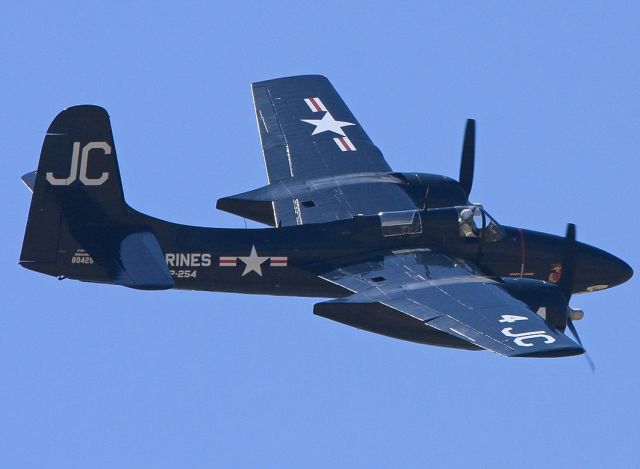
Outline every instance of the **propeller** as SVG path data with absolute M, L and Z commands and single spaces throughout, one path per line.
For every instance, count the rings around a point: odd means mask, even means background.
M 575 224 L 569 223 L 567 226 L 566 234 L 564 242 L 561 269 L 561 276 L 557 284 L 567 299 L 567 303 L 570 300 L 573 290 L 575 262 L 576 240 L 576 228 Z
M 476 123 L 474 119 L 467 119 L 462 150 L 460 171 L 459 176 L 459 182 L 469 198 L 473 182 L 475 154 L 475 135 Z
M 584 311 L 577 309 L 572 309 L 569 305 L 573 290 L 575 271 L 576 237 L 576 224 L 568 223 L 563 249 L 563 254 L 561 268 L 561 276 L 556 285 L 562 292 L 566 298 L 568 311 L 567 326 L 570 331 L 580 346 L 584 348 L 581 340 L 573 321 L 581 319 L 584 315 Z M 595 371 L 595 365 L 590 356 L 586 353 L 584 354 L 592 371 Z

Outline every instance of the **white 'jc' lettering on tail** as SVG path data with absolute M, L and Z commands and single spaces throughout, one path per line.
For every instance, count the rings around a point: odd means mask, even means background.
M 109 177 L 109 172 L 103 172 L 99 178 L 90 178 L 87 174 L 88 161 L 91 150 L 102 150 L 105 155 L 110 155 L 112 150 L 110 145 L 106 142 L 90 142 L 82 147 L 82 151 L 80 154 L 80 142 L 74 142 L 73 147 L 69 176 L 66 178 L 56 178 L 51 171 L 46 173 L 46 179 L 50 184 L 60 186 L 67 186 L 73 183 L 79 177 L 81 183 L 88 186 L 95 186 L 102 185 Z M 80 166 L 78 171 L 78 163 L 80 159 Z

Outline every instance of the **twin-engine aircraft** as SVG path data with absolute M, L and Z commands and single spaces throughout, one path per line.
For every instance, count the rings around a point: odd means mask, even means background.
M 149 290 L 175 289 L 336 298 L 315 304 L 314 314 L 365 330 L 418 343 L 465 349 L 487 349 L 502 355 L 520 357 L 558 357 L 585 353 L 572 322 L 584 314 L 568 305 L 572 294 L 606 289 L 629 280 L 633 272 L 625 262 L 607 252 L 576 241 L 574 225 L 569 224 L 565 238 L 498 224 L 481 205 L 468 202 L 473 180 L 475 121 L 467 120 L 459 180 L 433 174 L 394 172 L 328 80 L 321 76 L 296 76 L 254 83 L 251 88 L 268 180 L 267 186 L 218 200 L 217 208 L 271 226 L 263 229 L 208 228 L 171 223 L 138 212 L 125 203 L 109 117 L 104 108 L 91 105 L 69 107 L 55 118 L 47 131 L 37 170 L 22 177 L 33 193 L 19 264 L 25 268 L 56 277 Z M 567 328 L 572 332 L 576 342 L 563 333 Z

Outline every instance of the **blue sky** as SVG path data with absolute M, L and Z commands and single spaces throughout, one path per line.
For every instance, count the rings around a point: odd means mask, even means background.
M 241 227 L 242 219 L 215 210 L 215 199 L 261 186 L 266 182 L 248 83 L 291 74 L 320 73 L 329 77 L 394 169 L 457 175 L 465 118 L 478 119 L 477 161 L 473 197 L 502 223 L 562 234 L 568 221 L 577 223 L 579 239 L 617 254 L 638 270 L 638 134 L 640 127 L 640 10 L 634 2 L 293 2 L 243 2 L 13 2 L 4 6 L 0 22 L 1 169 L 4 222 L 1 253 L 3 286 L 0 323 L 0 468 L 409 467 L 632 467 L 640 464 L 638 393 L 636 279 L 612 290 L 574 297 L 572 304 L 587 313 L 577 325 L 598 369 L 593 375 L 584 359 L 524 360 L 416 345 L 359 331 L 312 315 L 314 300 L 176 291 L 154 293 L 52 279 L 16 266 L 30 199 L 18 176 L 35 169 L 46 127 L 58 111 L 73 104 L 96 103 L 110 111 L 127 201 L 139 210 L 173 221 L 210 226 Z

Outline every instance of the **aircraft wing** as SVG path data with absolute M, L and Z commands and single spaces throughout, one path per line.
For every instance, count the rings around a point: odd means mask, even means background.
M 420 327 L 433 328 L 475 346 L 508 356 L 551 357 L 581 354 L 584 349 L 547 323 L 526 305 L 509 294 L 499 282 L 483 275 L 476 267 L 445 255 L 423 250 L 413 250 L 387 255 L 377 259 L 322 272 L 322 267 L 318 267 L 320 277 L 354 292 L 351 296 L 317 304 L 313 307 L 315 314 L 368 330 L 395 336 L 410 319 L 421 322 Z M 419 332 L 413 331 L 411 340 L 419 341 Z
M 391 169 L 381 153 L 326 77 L 309 75 L 275 79 L 251 84 L 257 122 L 269 184 L 265 187 L 219 200 L 217 208 L 277 226 L 286 226 L 307 223 L 318 223 L 350 218 L 358 214 L 373 214 L 382 211 L 414 210 L 417 206 L 400 186 L 406 182 L 396 175 L 390 175 Z
M 327 78 L 320 76 L 296 76 L 265 81 L 251 84 L 257 121 L 268 177 L 270 183 L 291 177 L 309 179 L 346 174 L 392 171 L 381 152 L 373 143 Z

